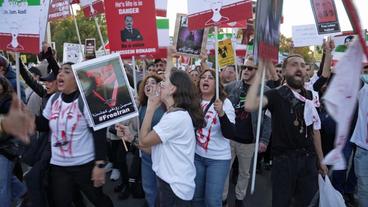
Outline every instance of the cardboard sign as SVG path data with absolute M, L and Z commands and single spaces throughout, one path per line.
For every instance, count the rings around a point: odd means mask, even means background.
M 63 62 L 66 63 L 66 62 L 79 63 L 83 61 L 83 55 L 82 51 L 85 51 L 84 50 L 84 45 L 75 44 L 71 43 L 64 43 L 63 56 Z M 82 50 L 81 49 L 80 47 L 82 47 Z
M 70 16 L 70 7 L 69 0 L 51 0 L 51 3 L 49 9 L 48 21 L 54 21 L 56 20 L 65 18 Z
M 77 64 L 71 66 L 75 75 L 80 93 L 81 94 L 94 130 L 96 130 L 107 127 L 125 120 L 138 116 L 138 110 L 131 90 L 129 84 L 120 56 L 120 54 L 113 54 L 90 60 Z
M 193 57 L 199 57 L 199 56 L 203 50 L 204 51 L 206 46 L 208 33 L 208 29 L 204 29 L 190 30 L 188 27 L 188 18 L 186 15 L 182 14 L 177 14 L 175 30 L 174 37 L 174 46 L 177 51 L 178 55 L 185 55 Z
M 88 17 L 95 16 L 104 12 L 104 4 L 102 0 L 80 0 L 80 5 L 83 11 L 85 16 Z
M 36 54 L 39 53 L 41 47 L 41 43 L 44 39 L 46 32 L 46 27 L 49 4 L 49 0 L 4 0 L 0 2 L 0 23 L 1 27 L 0 32 L 0 49 L 15 52 L 23 52 Z
M 278 52 L 280 36 L 280 28 L 283 0 L 275 0 L 271 1 L 267 0 L 258 0 L 257 3 L 256 22 L 256 26 L 254 46 L 254 56 L 257 61 L 259 57 L 260 58 L 269 59 L 274 62 L 278 62 Z
M 108 35 L 110 43 L 110 47 L 111 51 L 119 52 L 124 58 L 131 58 L 132 56 L 147 55 L 153 54 L 157 52 L 158 48 L 157 30 L 156 26 L 155 9 L 154 0 L 122 1 L 124 0 L 105 0 L 106 10 L 106 16 Z
M 156 14 L 156 16 L 165 17 L 166 17 L 167 13 L 167 7 L 168 3 L 167 0 L 155 0 Z
M 96 39 L 94 38 L 89 38 L 85 40 L 85 58 L 87 59 L 91 59 L 96 58 Z
M 340 32 L 340 25 L 339 25 L 337 13 L 335 5 L 334 0 L 311 0 L 311 3 L 314 16 L 317 27 L 318 34 L 324 34 L 335 33 Z
M 20 55 L 20 56 L 22 63 L 25 63 L 23 64 L 27 63 L 27 56 L 25 55 Z
M 323 37 L 319 36 L 316 29 L 316 26 L 313 24 L 309 25 L 304 25 L 292 26 L 292 38 L 294 46 L 295 47 L 302 47 L 309 46 L 322 45 L 323 41 Z
M 242 20 L 246 20 L 252 17 L 252 0 L 224 0 L 220 1 L 216 0 L 188 0 L 188 9 L 189 13 L 188 18 L 189 26 L 190 30 L 203 28 Z
M 232 65 L 235 64 L 235 60 L 234 56 L 235 56 L 233 47 L 231 39 L 225 39 L 227 40 L 219 41 L 218 44 L 218 59 L 219 67 L 222 68 L 228 65 Z
M 332 52 L 333 62 L 333 64 L 336 64 L 345 54 L 348 48 L 354 40 L 358 38 L 359 37 L 352 32 L 345 32 L 341 35 L 338 35 L 331 38 L 334 40 L 336 46 L 335 48 Z M 367 63 L 368 61 L 365 55 L 364 54 L 363 61 L 365 63 Z M 368 44 L 368 39 L 366 36 L 366 43 L 364 44 Z

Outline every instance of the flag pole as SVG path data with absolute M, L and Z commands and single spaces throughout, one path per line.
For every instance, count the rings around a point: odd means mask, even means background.
M 219 72 L 218 55 L 218 26 L 215 26 L 215 61 L 216 77 L 216 100 L 219 99 Z
M 94 18 L 95 23 L 98 33 L 101 43 L 105 53 L 105 55 L 107 55 L 107 51 L 106 51 L 104 39 L 103 39 L 99 24 L 98 23 L 97 18 L 95 15 Z
M 20 56 L 19 52 L 16 52 L 15 54 L 16 70 L 16 83 L 17 91 L 17 95 L 19 99 L 20 100 L 21 100 L 21 96 L 20 83 L 20 75 L 19 70 L 20 72 L 19 66 L 20 68 L 19 56 Z
M 265 83 L 265 66 L 263 60 L 260 60 L 260 67 L 262 70 L 262 75 L 260 93 L 260 100 L 258 112 L 258 118 L 257 125 L 256 138 L 255 149 L 253 163 L 252 175 L 251 186 L 251 194 L 254 194 L 255 188 L 256 169 L 257 165 L 258 154 L 258 150 L 260 135 L 261 124 L 261 120 L 263 113 L 262 114 L 263 102 L 263 98 Z
M 76 18 L 76 16 L 73 9 L 71 4 L 70 3 L 70 8 L 74 23 L 76 29 L 77 37 L 79 42 L 81 54 L 82 54 L 82 58 L 84 59 L 84 53 L 83 51 L 81 39 L 79 30 Z

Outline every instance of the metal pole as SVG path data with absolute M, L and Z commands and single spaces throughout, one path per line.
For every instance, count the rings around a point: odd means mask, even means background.
M 216 76 L 216 100 L 219 99 L 219 72 L 218 55 L 218 28 L 219 27 L 215 26 L 215 60 Z
M 132 69 L 133 75 L 133 79 L 134 87 L 135 95 L 138 96 L 137 84 L 136 69 L 136 65 L 135 56 L 132 56 L 132 61 L 133 71 Z
M 261 85 L 260 94 L 260 100 L 258 112 L 258 119 L 257 124 L 256 139 L 255 148 L 252 173 L 251 192 L 251 194 L 253 194 L 255 189 L 255 183 L 256 171 L 258 155 L 258 149 L 260 136 L 261 122 L 262 114 L 263 102 L 263 98 L 265 82 L 265 65 L 260 62 L 261 63 L 262 73 Z
M 82 45 L 80 34 L 77 22 L 74 11 L 72 7 L 72 5 L 70 5 L 70 7 L 72 15 L 76 30 L 79 43 L 80 46 L 80 50 L 83 58 L 84 60 L 84 54 L 83 50 Z
M 21 96 L 20 83 L 20 76 L 19 72 L 20 68 L 19 70 L 20 65 L 19 58 L 20 55 L 19 52 L 17 52 L 15 53 L 16 69 L 16 83 L 17 91 L 17 95 L 19 99 L 20 100 L 21 100 Z
M 101 43 L 105 53 L 105 55 L 107 55 L 107 51 L 106 51 L 104 39 L 103 39 L 99 24 L 98 23 L 97 18 L 95 15 L 94 18 L 95 23 L 98 33 Z

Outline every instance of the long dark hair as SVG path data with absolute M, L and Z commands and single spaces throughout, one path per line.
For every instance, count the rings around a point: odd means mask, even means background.
M 203 128 L 205 125 L 204 115 L 201 108 L 201 104 L 199 95 L 191 79 L 187 73 L 183 71 L 179 70 L 172 70 L 170 76 L 170 81 L 175 87 L 176 85 L 176 90 L 173 94 L 173 98 L 175 103 L 175 107 L 179 107 L 185 109 L 190 114 L 193 124 L 195 128 Z
M 201 98 L 202 96 L 202 94 L 200 90 L 200 81 L 201 77 L 205 74 L 204 73 L 208 72 L 212 73 L 211 74 L 214 78 L 216 77 L 216 73 L 215 70 L 211 69 L 206 69 L 204 70 L 203 70 L 199 77 L 199 82 L 198 80 L 197 87 Z M 219 97 L 221 101 L 224 101 L 227 97 L 227 95 L 224 89 L 224 87 L 220 79 L 219 84 Z M 216 95 L 215 93 L 214 96 Z
M 145 85 L 149 78 L 152 78 L 156 80 L 157 84 L 162 81 L 162 78 L 156 75 L 149 75 L 145 77 L 141 82 L 139 86 L 138 96 L 139 102 L 140 105 L 143 106 L 147 105 L 148 98 L 145 94 L 144 89 L 145 89 Z
M 0 94 L 0 99 L 7 97 L 11 97 L 13 92 L 13 89 L 10 82 L 4 77 L 2 76 L 0 76 L 0 86 L 1 84 L 3 88 L 3 92 L 4 93 Z

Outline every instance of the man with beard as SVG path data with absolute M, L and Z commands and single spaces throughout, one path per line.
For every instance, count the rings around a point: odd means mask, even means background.
M 328 170 L 326 166 L 320 163 L 323 159 L 320 136 L 320 120 L 316 108 L 315 102 L 311 99 L 312 93 L 304 88 L 304 82 L 306 74 L 306 65 L 302 56 L 295 54 L 285 59 L 282 68 L 286 84 L 276 89 L 265 92 L 263 98 L 263 107 L 267 108 L 271 113 L 272 117 L 272 151 L 273 155 L 272 184 L 273 193 L 272 206 L 290 206 L 292 200 L 296 201 L 294 206 L 309 206 L 318 189 L 318 167 L 321 174 L 326 174 Z M 245 111 L 254 111 L 258 109 L 260 98 L 258 94 L 262 71 L 258 70 L 256 77 L 247 94 L 245 106 Z M 271 68 L 268 64 L 273 64 L 268 62 L 266 67 Z

